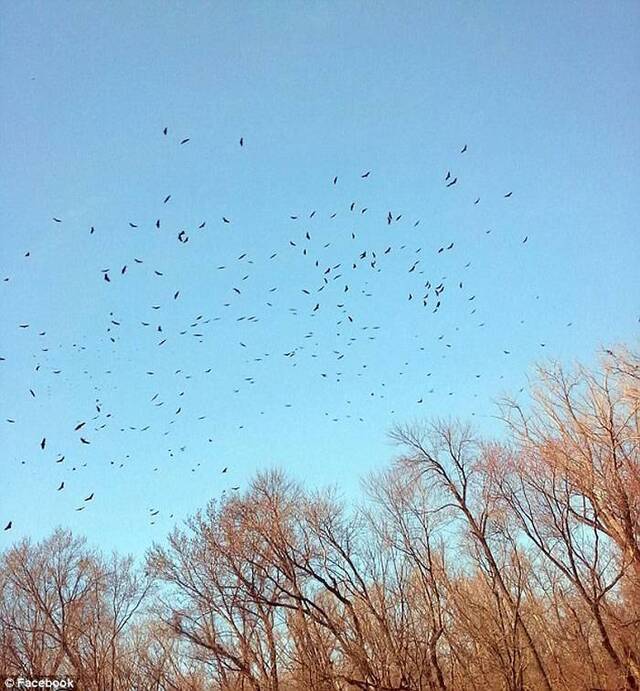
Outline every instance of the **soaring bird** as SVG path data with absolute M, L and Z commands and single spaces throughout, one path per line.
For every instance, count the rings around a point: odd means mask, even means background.
M 185 144 L 190 141 L 190 138 L 186 138 L 180 141 L 181 146 L 182 145 Z
M 460 152 L 461 154 L 466 152 L 467 150 L 467 146 L 466 143 Z
M 85 502 L 91 501 L 94 497 L 94 493 L 92 492 L 89 496 L 84 499 Z
M 12 527 L 12 521 L 9 521 L 6 526 L 5 525 L 4 531 L 7 531 L 11 529 Z
M 64 487 L 64 481 L 62 481 L 60 485 L 57 489 L 57 491 L 61 491 Z

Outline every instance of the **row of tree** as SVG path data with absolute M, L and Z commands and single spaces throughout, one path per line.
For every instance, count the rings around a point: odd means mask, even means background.
M 73 674 L 83 690 L 267 691 L 360 689 L 438 691 L 640 689 L 640 354 L 623 348 L 606 352 L 600 368 L 566 371 L 555 365 L 541 368 L 526 409 L 509 400 L 500 407 L 509 433 L 503 442 L 483 442 L 464 424 L 440 421 L 397 427 L 391 433 L 402 454 L 388 469 L 366 479 L 364 498 L 357 506 L 347 504 L 333 491 L 309 492 L 276 470 L 259 475 L 245 493 L 210 504 L 148 553 L 143 567 L 115 555 L 108 558 L 88 548 L 84 541 L 61 529 L 39 544 L 24 541 L 5 551 L 0 562 L 0 672 L 6 674 Z

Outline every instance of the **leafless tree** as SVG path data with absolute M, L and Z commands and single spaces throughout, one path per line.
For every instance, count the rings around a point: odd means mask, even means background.
M 22 540 L 0 555 L 0 672 L 6 674 L 70 674 L 88 691 L 348 691 L 534 691 L 638 690 L 640 677 L 640 356 L 626 347 L 605 351 L 601 367 L 567 370 L 554 363 L 539 370 L 527 403 L 508 400 L 501 405 L 508 435 L 500 441 L 482 441 L 467 424 L 438 420 L 394 427 L 390 436 L 401 448 L 398 460 L 366 478 L 362 500 L 348 503 L 334 490 L 308 491 L 278 470 L 258 474 L 246 491 L 212 502 L 148 551 L 143 567 L 117 555 L 103 556 L 64 530 L 39 543 Z

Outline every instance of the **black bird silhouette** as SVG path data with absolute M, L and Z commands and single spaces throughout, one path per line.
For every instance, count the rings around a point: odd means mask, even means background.
M 168 128 L 166 127 L 164 127 L 163 131 L 163 135 L 165 135 L 166 136 L 168 132 Z
M 467 150 L 467 146 L 466 143 L 460 152 L 461 154 L 466 152 Z
M 61 219 L 54 217 L 53 216 L 53 221 L 59 223 L 63 222 L 61 220 Z
M 503 196 L 506 198 L 507 198 L 511 197 L 513 193 L 511 192 L 508 193 Z
M 240 146 L 243 147 L 244 143 L 244 140 L 242 136 L 239 141 Z
M 85 502 L 91 501 L 94 497 L 94 493 L 92 492 L 89 496 L 84 499 Z
M 61 491 L 64 487 L 64 480 L 57 489 L 57 491 Z
M 5 525 L 4 531 L 7 531 L 11 529 L 12 527 L 12 521 L 9 521 L 6 526 Z
M 223 222 L 229 224 L 230 222 L 230 220 L 223 216 L 222 218 Z
M 448 183 L 447 184 L 446 186 L 449 187 L 453 186 L 457 181 L 457 177 L 456 177 Z
M 369 177 L 371 171 L 368 171 L 361 175 L 361 178 L 365 178 Z
M 180 141 L 181 146 L 182 145 L 185 144 L 190 141 L 190 138 L 186 138 Z
M 46 445 L 46 438 L 43 438 L 40 443 L 40 446 L 42 450 L 44 450 Z

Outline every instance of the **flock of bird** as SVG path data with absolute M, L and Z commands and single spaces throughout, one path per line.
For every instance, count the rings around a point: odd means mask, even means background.
M 237 343 L 224 343 L 225 349 L 237 348 L 255 370 L 238 374 L 239 383 L 233 393 L 257 384 L 260 368 L 267 368 L 274 358 L 284 358 L 295 368 L 318 363 L 320 377 L 341 383 L 348 373 L 360 377 L 368 375 L 366 362 L 354 363 L 349 350 L 362 339 L 374 345 L 385 325 L 376 323 L 376 299 L 389 299 L 376 294 L 376 278 L 384 269 L 396 271 L 393 282 L 406 301 L 429 314 L 436 314 L 447 306 L 447 295 L 454 290 L 464 295 L 470 316 L 476 312 L 476 295 L 466 293 L 465 282 L 442 275 L 438 266 L 439 257 L 457 251 L 457 243 L 449 238 L 432 250 L 420 241 L 420 219 L 393 210 L 377 211 L 376 225 L 385 230 L 402 225 L 416 233 L 414 242 L 397 242 L 392 232 L 383 241 L 360 235 L 356 221 L 372 211 L 355 200 L 341 208 L 293 212 L 283 221 L 289 235 L 261 257 L 248 251 L 228 257 L 211 269 L 221 274 L 226 290 L 219 306 L 221 314 L 200 313 L 186 318 L 181 329 L 168 328 L 159 317 L 171 305 L 181 304 L 185 287 L 176 285 L 167 291 L 164 303 L 138 305 L 139 286 L 166 278 L 167 268 L 149 265 L 144 256 L 135 256 L 118 266 L 95 266 L 91 270 L 107 291 L 120 281 L 134 280 L 141 283 L 126 294 L 126 301 L 146 311 L 136 324 L 128 317 L 130 307 L 94 317 L 95 331 L 85 343 L 62 343 L 73 371 L 65 373 L 76 382 L 94 374 L 81 366 L 83 350 L 97 351 L 107 343 L 112 350 L 105 356 L 106 375 L 112 374 L 123 352 L 135 361 L 137 346 L 165 349 L 179 338 L 202 344 L 214 338 L 212 328 L 221 321 L 232 322 L 242 331 Z M 119 426 L 113 410 L 121 393 L 122 380 L 109 391 L 93 385 L 99 394 L 82 419 L 68 419 L 68 430 L 76 436 L 78 448 L 61 448 L 57 440 L 38 435 L 31 446 L 35 454 L 43 454 L 60 469 L 59 483 L 51 491 L 68 493 L 69 479 L 62 479 L 62 468 L 74 471 L 87 465 L 80 462 L 96 440 L 117 432 L 151 432 L 166 436 L 187 407 L 188 381 L 213 375 L 214 365 L 195 373 L 185 370 L 183 363 L 193 346 L 180 344 L 181 359 L 171 375 L 181 384 L 166 425 L 155 424 Z M 123 223 L 136 233 L 164 231 L 173 234 L 176 249 L 171 260 L 177 263 L 185 261 L 180 252 L 200 235 L 217 226 L 234 228 L 233 214 L 223 213 L 216 219 L 203 219 L 190 228 L 167 227 L 161 214 L 150 220 L 125 219 Z M 34 355 L 33 381 L 27 384 L 25 396 L 41 399 L 51 387 L 49 379 L 44 387 L 37 377 L 63 375 L 63 369 L 50 363 L 50 346 L 44 345 Z M 290 321 L 287 333 L 297 333 L 299 337 L 280 353 L 266 347 L 273 342 L 273 312 Z M 70 498 L 70 508 L 79 512 L 87 509 L 99 494 L 99 488 L 85 487 L 85 491 Z M 27 318 L 13 328 L 37 333 L 43 344 L 49 343 L 52 335 Z M 242 299 L 258 266 L 264 284 L 251 293 L 250 309 Z M 459 174 L 447 169 L 440 180 L 445 194 L 459 183 Z M 148 400 L 149 409 L 168 408 L 172 402 L 158 390 Z M 2 400 L 6 425 L 21 425 L 19 415 L 11 413 L 11 399 Z M 337 237 L 325 225 L 344 218 L 350 229 Z M 137 374 L 141 379 L 167 375 L 151 363 Z M 185 452 L 186 444 L 179 443 L 168 450 L 170 459 Z M 375 173 L 364 169 L 357 184 L 365 186 Z M 147 510 L 151 525 L 162 510 L 154 505 Z M 62 215 L 54 215 L 50 222 L 63 229 L 67 222 Z M 172 194 L 159 195 L 160 209 L 172 203 Z M 96 222 L 86 230 L 92 243 L 100 223 Z M 320 328 L 312 329 L 313 320 L 322 315 L 327 319 Z M 0 353 L 0 367 L 11 368 L 12 362 Z M 123 339 L 120 334 L 124 328 L 134 331 L 134 338 Z M 342 181 L 337 174 L 326 183 L 337 188 Z M 126 453 L 124 459 L 109 461 L 122 468 L 131 456 Z M 370 302 L 365 314 L 357 310 L 362 300 Z M 3 529 L 11 530 L 18 517 L 12 516 Z M 189 145 L 190 137 L 175 139 L 179 146 Z M 194 421 L 207 421 L 207 411 L 201 411 Z M 246 153 L 246 140 L 241 136 L 237 145 Z M 459 156 L 469 155 L 466 143 L 458 152 Z M 514 193 L 505 190 L 501 196 L 508 201 Z M 468 202 L 478 206 L 481 198 L 473 196 Z M 161 136 L 169 138 L 169 127 L 163 128 Z M 297 275 L 304 275 L 304 284 L 297 285 Z M 24 260 L 32 259 L 31 249 L 24 253 Z M 389 264 L 390 256 L 400 257 L 394 265 Z M 451 347 L 442 333 L 437 339 Z M 227 465 L 217 471 L 227 475 Z M 24 466 L 29 460 L 15 459 Z M 285 267 L 277 263 L 285 256 Z M 460 266 L 469 269 L 470 260 Z M 239 490 L 237 483 L 227 489 Z M 24 438 L 32 434 L 24 429 Z M 135 388 L 139 381 L 128 383 Z

